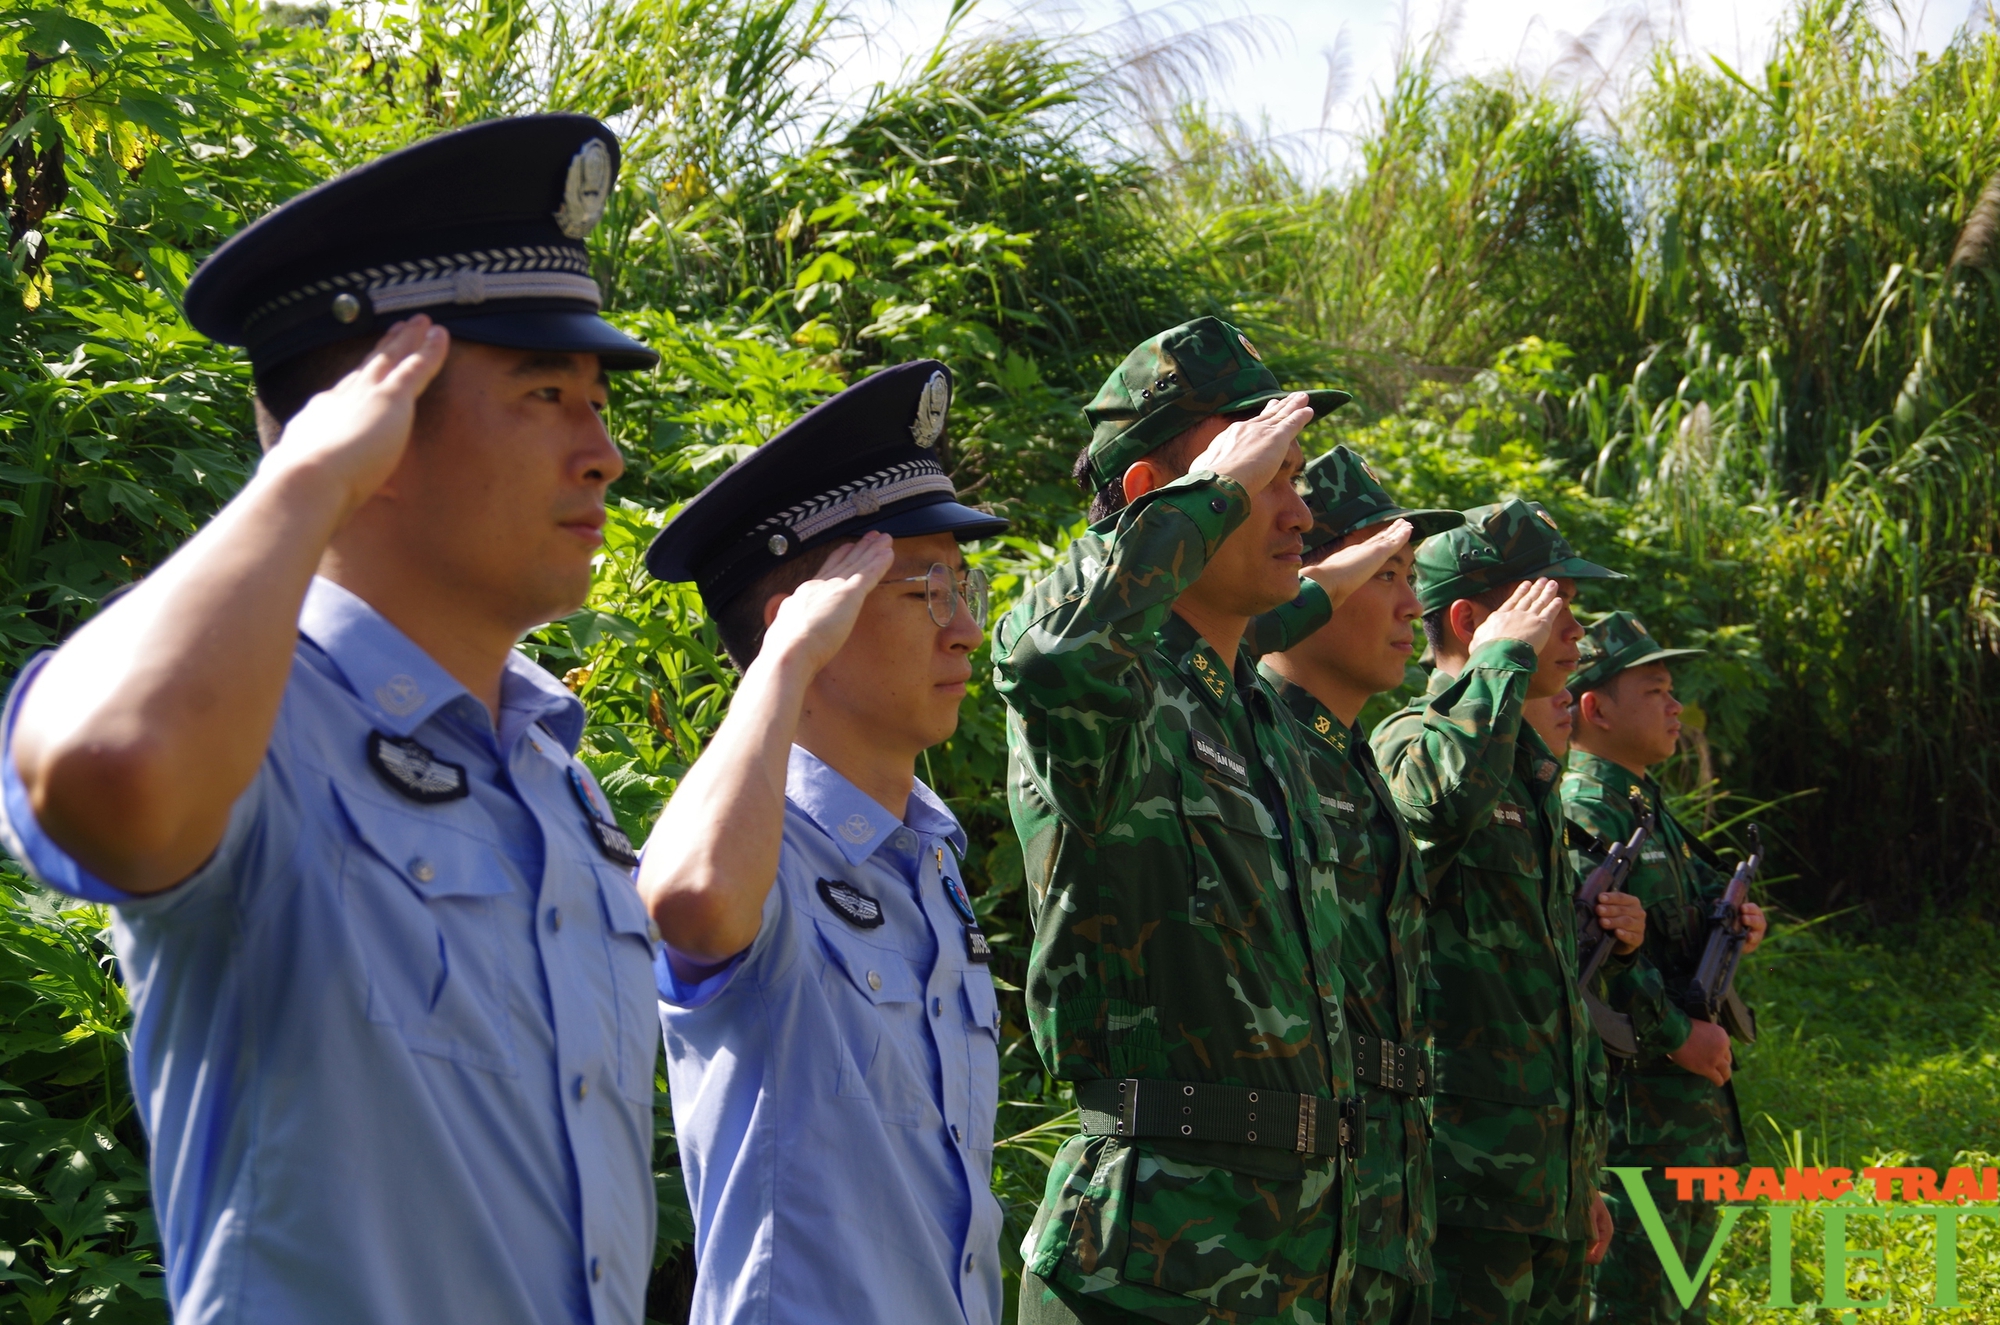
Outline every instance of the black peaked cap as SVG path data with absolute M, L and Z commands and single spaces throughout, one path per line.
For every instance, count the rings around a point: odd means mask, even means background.
M 963 540 L 1003 532 L 1007 520 L 960 504 L 936 452 L 945 436 L 953 378 L 938 360 L 921 360 L 891 367 L 868 377 L 818 405 L 710 483 L 656 536 L 645 557 L 649 571 L 662 581 L 695 581 L 712 614 L 768 571 L 829 542 L 877 530 L 899 537 L 948 532 Z
M 651 367 L 658 354 L 603 321 L 585 241 L 613 192 L 620 160 L 616 135 L 592 116 L 547 114 L 493 120 L 446 132 L 356 168 L 287 201 L 224 243 L 198 269 L 185 291 L 184 310 L 193 327 L 219 342 L 248 347 L 253 364 L 262 370 L 324 344 L 386 330 L 395 321 L 422 311 L 465 340 L 514 348 L 595 353 L 608 369 Z

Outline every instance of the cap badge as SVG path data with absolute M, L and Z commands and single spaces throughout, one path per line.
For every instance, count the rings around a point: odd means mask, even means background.
M 1559 528 L 1553 518 L 1545 511 L 1537 511 L 1536 515 L 1554 531 L 1559 532 Z
M 1239 332 L 1237 338 L 1244 350 L 1255 360 L 1261 363 L 1263 358 L 1260 353 L 1244 333 Z
M 564 187 L 564 203 L 555 214 L 556 223 L 565 236 L 579 240 L 586 238 L 599 222 L 606 206 L 612 182 L 612 164 L 609 149 L 601 138 L 591 138 L 571 158 Z
M 921 393 L 911 428 L 912 440 L 917 447 L 927 449 L 935 446 L 945 427 L 950 400 L 949 380 L 944 372 L 938 370 L 930 376 Z

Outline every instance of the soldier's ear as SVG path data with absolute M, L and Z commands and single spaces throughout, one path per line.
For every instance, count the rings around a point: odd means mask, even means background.
M 1447 620 L 1454 637 L 1461 648 L 1468 647 L 1485 615 L 1491 615 L 1488 611 L 1470 599 L 1458 599 L 1447 608 Z
M 1136 461 L 1127 468 L 1122 479 L 1123 492 L 1128 505 L 1143 496 L 1173 481 L 1180 476 L 1168 472 L 1167 467 L 1147 456 Z
M 1598 728 L 1608 729 L 1610 724 L 1603 714 L 1601 689 L 1594 688 L 1583 693 L 1577 700 L 1577 713 L 1579 721 Z

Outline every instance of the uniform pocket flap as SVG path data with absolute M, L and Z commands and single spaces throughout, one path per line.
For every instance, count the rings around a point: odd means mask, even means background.
M 487 896 L 509 894 L 514 886 L 500 871 L 478 864 L 489 859 L 490 846 L 445 819 L 458 814 L 464 801 L 406 811 L 377 802 L 336 783 L 331 789 L 357 835 L 383 863 L 422 897 Z
M 967 971 L 963 977 L 963 994 L 968 1027 L 985 1031 L 997 1037 L 999 1018 L 996 993 L 990 979 L 983 971 L 975 972 Z
M 816 918 L 814 922 L 824 948 L 858 991 L 873 1004 L 920 1002 L 922 994 L 914 974 L 902 954 L 894 950 L 875 947 L 841 931 L 835 923 Z
M 656 936 L 652 923 L 629 872 L 593 864 L 592 871 L 596 877 L 609 928 L 614 932 L 641 936 L 652 942 Z

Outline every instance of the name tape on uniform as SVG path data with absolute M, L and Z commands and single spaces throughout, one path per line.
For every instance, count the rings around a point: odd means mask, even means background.
M 1237 783 L 1248 785 L 1248 766 L 1246 761 L 1229 748 L 1197 732 L 1190 732 L 1192 751 L 1196 758 Z
M 1524 828 L 1528 827 L 1528 815 L 1526 810 L 1521 806 L 1503 802 L 1495 805 L 1493 811 L 1493 820 L 1495 824 L 1508 827 Z

